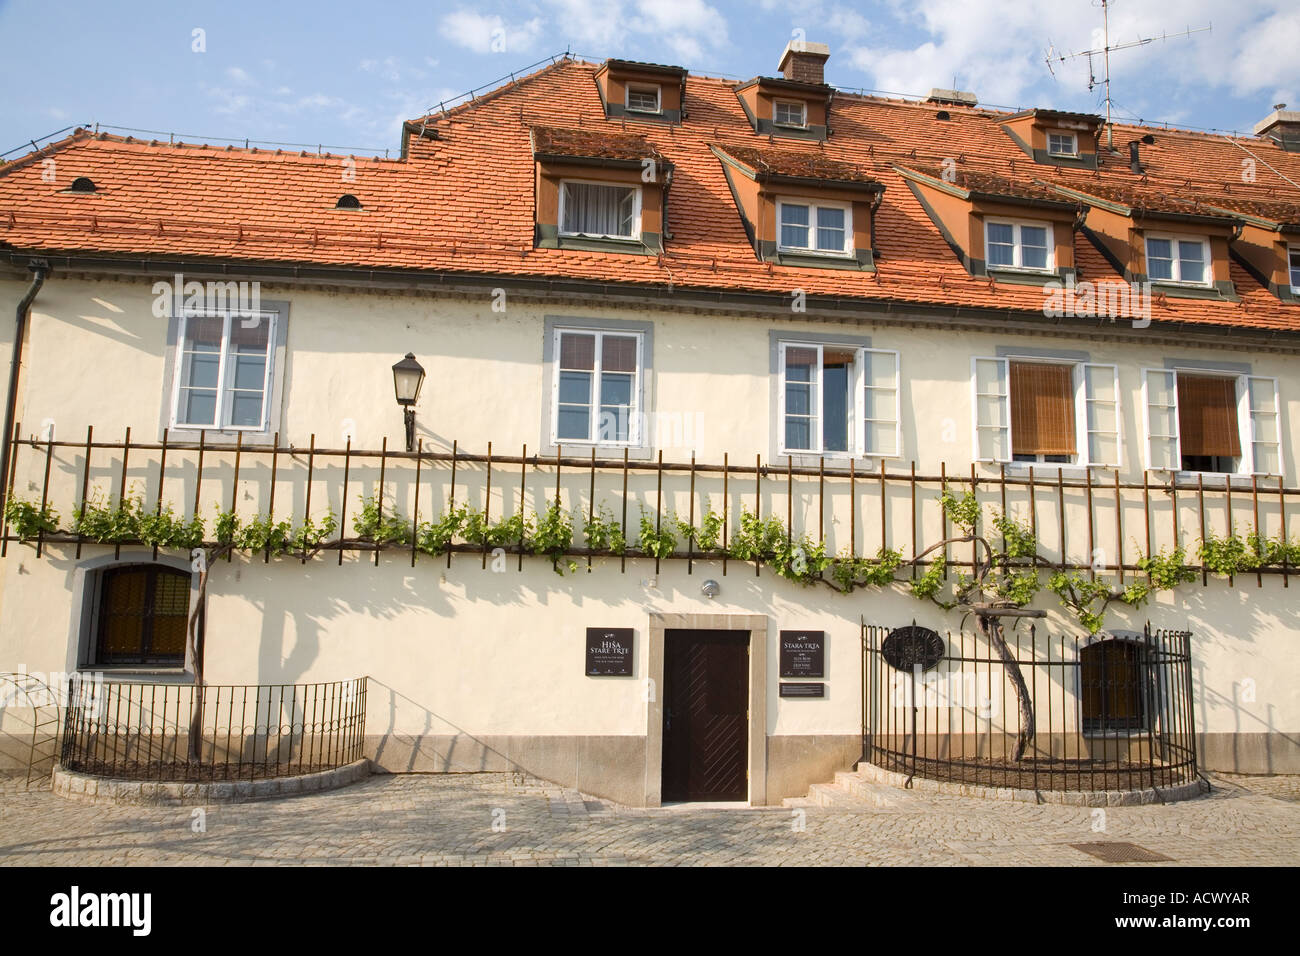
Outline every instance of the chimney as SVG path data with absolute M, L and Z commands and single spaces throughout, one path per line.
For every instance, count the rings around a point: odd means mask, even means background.
M 820 85 L 824 84 L 824 65 L 829 56 L 829 48 L 827 44 L 809 42 L 800 40 L 792 40 L 784 50 L 778 68 L 784 78 L 793 81 Z
M 1269 139 L 1287 151 L 1300 152 L 1300 111 L 1287 111 L 1285 103 L 1274 105 L 1274 112 L 1256 124 L 1254 131 L 1257 136 Z
M 929 93 L 925 102 L 932 104 L 975 107 L 978 102 L 975 92 L 948 89 L 932 88 Z

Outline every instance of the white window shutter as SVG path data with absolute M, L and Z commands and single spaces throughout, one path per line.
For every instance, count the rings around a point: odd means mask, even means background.
M 1251 467 L 1254 474 L 1265 475 L 1281 475 L 1280 437 L 1280 413 L 1277 380 L 1269 377 L 1248 376 L 1246 382 L 1249 428 Z
M 1177 399 L 1177 379 L 1175 370 L 1143 368 L 1143 400 L 1146 441 L 1146 468 L 1154 470 L 1178 470 L 1182 467 L 1179 441 Z
M 866 456 L 892 458 L 901 456 L 900 371 L 899 352 L 891 350 L 862 349 L 863 383 L 861 395 L 863 401 L 861 453 Z
M 1011 458 L 1011 412 L 1009 390 L 1009 367 L 1007 358 L 973 357 L 971 377 L 972 387 L 973 455 L 976 461 L 1009 462 Z
M 1086 362 L 1083 366 L 1083 440 L 1080 444 L 1082 460 L 1091 466 L 1120 467 L 1122 460 L 1118 373 L 1117 365 Z

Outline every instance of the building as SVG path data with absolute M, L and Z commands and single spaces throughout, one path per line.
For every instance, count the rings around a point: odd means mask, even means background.
M 863 624 L 960 632 L 962 617 L 910 594 L 911 565 L 898 567 L 899 584 L 838 590 L 802 580 L 824 555 L 870 559 L 846 572 L 864 582 L 890 548 L 905 562 L 953 533 L 939 492 L 975 489 L 984 527 L 1003 512 L 1032 527 L 1047 568 L 1124 586 L 1147 579 L 1143 558 L 1183 556 L 1195 577 L 1137 607 L 1112 601 L 1096 634 L 1045 588 L 1034 599 L 1043 632 L 1101 647 L 1152 626 L 1190 632 L 1195 727 L 1203 768 L 1256 772 L 1300 771 L 1300 702 L 1294 658 L 1300 336 L 1300 114 L 1278 109 L 1248 138 L 1118 125 L 1081 113 L 987 110 L 958 90 L 913 103 L 844 93 L 824 83 L 825 47 L 792 43 L 776 75 L 737 84 L 647 62 L 562 60 L 457 106 L 404 124 L 400 159 L 366 158 L 139 140 L 83 130 L 0 168 L 0 298 L 29 312 L 13 410 L 11 513 L 0 569 L 0 667 L 49 674 L 81 670 L 162 685 L 194 681 L 187 621 L 201 599 L 203 679 L 212 685 L 297 684 L 368 676 L 366 754 L 390 772 L 518 768 L 628 804 L 725 797 L 775 804 L 858 760 L 865 730 Z M 410 352 L 424 372 L 407 451 L 389 369 Z M 783 680 L 779 663 L 788 631 L 820 633 L 823 666 Z M 949 582 L 972 565 L 975 544 L 946 546 Z M 212 560 L 203 592 L 188 547 L 202 538 Z M 1062 687 L 1073 724 L 1088 721 L 1086 693 Z

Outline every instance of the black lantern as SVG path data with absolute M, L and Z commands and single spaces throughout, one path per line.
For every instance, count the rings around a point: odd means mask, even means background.
M 415 450 L 415 416 L 414 409 L 426 372 L 412 353 L 407 353 L 402 360 L 392 366 L 396 402 L 403 407 L 406 439 L 406 449 L 409 453 Z

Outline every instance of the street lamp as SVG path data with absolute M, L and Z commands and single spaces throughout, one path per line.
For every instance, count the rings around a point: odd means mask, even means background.
M 411 353 L 407 353 L 403 359 L 392 366 L 396 402 L 403 407 L 407 452 L 415 451 L 415 414 L 414 409 L 426 372 Z

